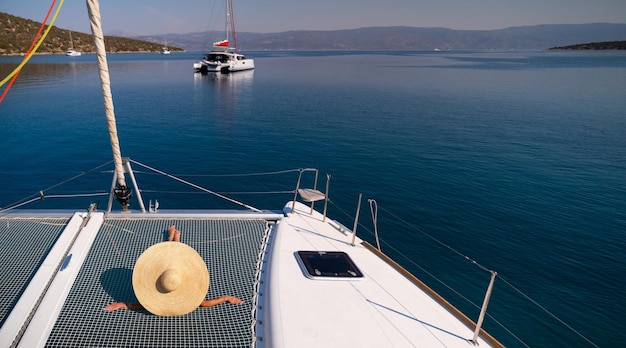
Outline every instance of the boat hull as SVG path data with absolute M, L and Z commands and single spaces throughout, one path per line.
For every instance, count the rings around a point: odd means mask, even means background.
M 251 70 L 255 68 L 253 59 L 247 58 L 243 55 L 237 53 L 223 52 L 212 52 L 208 54 L 205 54 L 202 60 L 194 64 L 193 66 L 196 71 L 202 73 L 214 72 L 227 73 L 239 71 Z

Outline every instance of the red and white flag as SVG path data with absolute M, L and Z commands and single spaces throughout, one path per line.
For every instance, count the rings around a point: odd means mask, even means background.
M 229 45 L 229 41 L 227 40 L 223 40 L 221 41 L 215 42 L 214 41 L 213 46 L 218 47 L 228 47 Z

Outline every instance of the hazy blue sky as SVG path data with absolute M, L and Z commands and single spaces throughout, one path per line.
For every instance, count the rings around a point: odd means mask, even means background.
M 374 26 L 391 26 L 398 25 L 420 27 L 444 27 L 454 29 L 500 29 L 504 27 L 543 24 L 572 24 L 602 22 L 617 23 L 626 23 L 626 0 L 376 0 L 234 0 L 235 16 L 238 31 L 265 33 L 293 30 L 323 30 L 346 29 Z M 216 15 L 222 20 L 225 0 L 100 0 L 105 33 L 122 30 L 134 34 L 186 33 L 210 30 L 220 30 L 224 25 L 217 25 Z M 38 21 L 42 21 L 52 0 L 0 0 L 0 11 Z M 55 24 L 62 28 L 89 32 L 85 0 L 66 0 Z

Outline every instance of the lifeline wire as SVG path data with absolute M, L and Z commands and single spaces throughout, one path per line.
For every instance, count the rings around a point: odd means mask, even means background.
M 2 212 L 13 209 L 20 206 L 39 200 L 45 197 L 50 197 L 44 195 L 44 191 L 45 192 L 62 185 L 99 169 L 111 163 L 111 161 L 105 163 L 85 172 L 83 172 L 63 181 L 56 184 L 47 188 L 41 190 L 36 193 L 10 204 L 4 208 L 0 207 L 0 212 Z
M 501 274 L 497 274 L 497 277 L 507 285 L 540 309 L 587 342 L 597 348 L 598 346 L 578 331 L 541 305 L 505 279 L 503 278 Z M 422 230 L 409 223 L 409 222 L 397 216 L 391 212 L 383 208 L 381 209 L 400 221 L 418 231 L 439 244 L 457 254 L 484 271 L 493 272 L 479 263 L 474 260 Z M 385 244 L 404 257 L 417 267 L 435 279 L 469 303 L 478 308 L 478 306 L 429 272 L 420 266 L 415 262 L 389 244 L 385 242 Z M 506 327 L 492 316 L 488 314 L 486 314 L 501 327 L 518 340 L 522 344 L 527 347 L 528 345 L 515 335 Z

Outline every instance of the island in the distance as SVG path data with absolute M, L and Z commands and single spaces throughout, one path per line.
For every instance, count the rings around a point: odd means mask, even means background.
M 565 46 L 557 47 L 553 47 L 549 50 L 626 50 L 626 41 L 607 41 L 605 42 L 596 42 L 581 44 Z

